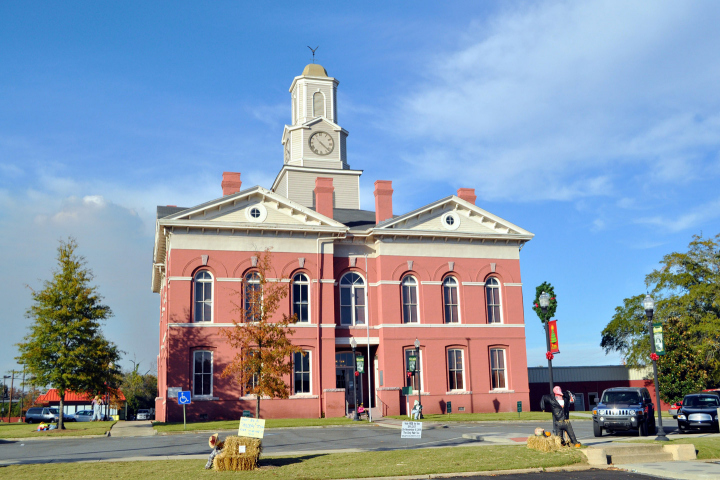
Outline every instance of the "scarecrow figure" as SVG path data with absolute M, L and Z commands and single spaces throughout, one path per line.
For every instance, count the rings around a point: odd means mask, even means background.
M 575 436 L 572 426 L 569 420 L 569 407 L 570 403 L 574 403 L 574 397 L 570 391 L 563 392 L 559 386 L 555 386 L 553 390 L 553 395 L 544 395 L 541 400 L 540 405 L 541 410 L 545 411 L 549 409 L 552 412 L 554 432 L 563 438 L 563 432 L 566 432 L 572 444 L 577 448 L 581 447 Z
M 213 449 L 209 456 L 208 461 L 204 469 L 211 469 L 213 466 L 213 461 L 216 456 L 223 450 L 224 442 L 217 441 L 220 434 L 216 433 L 209 437 L 209 446 Z

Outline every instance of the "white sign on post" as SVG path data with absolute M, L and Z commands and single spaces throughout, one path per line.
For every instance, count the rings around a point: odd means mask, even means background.
M 168 387 L 167 390 L 167 398 L 177 398 L 179 393 L 182 391 L 182 387 Z
M 402 423 L 401 438 L 415 438 L 420 439 L 422 434 L 422 422 L 403 421 Z
M 238 436 L 242 436 L 256 438 L 263 438 L 264 434 L 265 419 L 257 419 L 253 418 L 243 417 L 241 419 L 238 434 Z

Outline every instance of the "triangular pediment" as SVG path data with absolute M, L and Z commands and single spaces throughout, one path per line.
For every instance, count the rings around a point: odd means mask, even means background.
M 375 231 L 414 232 L 431 232 L 439 234 L 462 234 L 484 236 L 502 236 L 506 235 L 527 237 L 531 238 L 533 234 L 526 230 L 482 209 L 454 195 L 403 215 L 382 222 L 376 226 Z
M 177 222 L 200 223 L 210 226 L 217 225 L 229 225 L 241 228 L 265 227 L 272 226 L 280 230 L 284 227 L 329 227 L 346 228 L 342 224 L 317 212 L 261 187 L 257 186 L 252 188 L 199 205 L 162 219 L 165 222 Z

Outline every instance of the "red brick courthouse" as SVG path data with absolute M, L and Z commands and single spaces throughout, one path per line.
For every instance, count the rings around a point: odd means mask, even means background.
M 244 393 L 242 386 L 219 376 L 234 354 L 219 331 L 232 325 L 234 307 L 256 279 L 257 253 L 271 247 L 275 272 L 269 281 L 287 282 L 290 292 L 279 313 L 299 315 L 292 341 L 308 354 L 294 359 L 290 398 L 262 401 L 262 417 L 339 417 L 354 409 L 353 388 L 357 377 L 358 399 L 376 415 L 404 414 L 420 392 L 425 413 L 443 413 L 450 401 L 454 412 L 514 411 L 519 400 L 529 409 L 529 392 L 519 252 L 533 234 L 476 206 L 474 190 L 465 188 L 413 211 L 394 215 L 392 182 L 379 180 L 374 183 L 375 211 L 360 210 L 360 171 L 349 167 L 346 143 L 348 132 L 337 123 L 337 80 L 328 76 L 323 66 L 311 64 L 290 85 L 292 125 L 286 125 L 282 134 L 284 161 L 271 188 L 242 188 L 240 173 L 224 172 L 221 197 L 193 207 L 158 207 L 151 284 L 161 303 L 156 418 L 160 421 L 181 421 L 182 411 L 175 398 L 168 398 L 168 387 L 192 391 L 192 403 L 187 411 L 189 420 L 239 418 L 243 409 L 254 410 L 255 398 Z M 353 377 L 352 338 L 366 361 L 366 374 Z M 419 358 L 419 386 L 406 376 L 408 359 L 415 354 Z M 415 387 L 411 396 L 402 395 L 405 386 Z

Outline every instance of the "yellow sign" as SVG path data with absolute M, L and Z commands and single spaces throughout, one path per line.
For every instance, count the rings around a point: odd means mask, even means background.
M 243 417 L 240 422 L 238 436 L 242 436 L 256 438 L 263 438 L 264 434 L 265 419 L 257 419 L 253 418 Z

